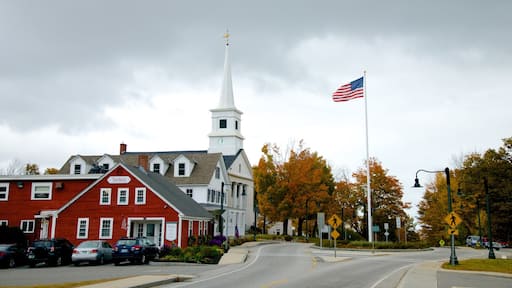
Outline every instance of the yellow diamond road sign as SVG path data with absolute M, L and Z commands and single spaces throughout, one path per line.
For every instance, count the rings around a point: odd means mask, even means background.
M 338 230 L 333 230 L 335 231 L 331 232 L 331 236 L 335 239 L 336 239 L 341 235 L 336 231 Z
M 327 223 L 335 229 L 342 224 L 340 217 L 335 214 L 333 214 L 329 219 Z
M 454 212 L 450 212 L 444 219 L 447 224 L 451 227 L 454 228 L 459 225 L 462 221 L 462 220 L 459 215 L 458 215 Z
M 449 229 L 448 230 L 448 234 L 451 235 L 459 235 L 459 233 L 458 229 L 451 228 Z

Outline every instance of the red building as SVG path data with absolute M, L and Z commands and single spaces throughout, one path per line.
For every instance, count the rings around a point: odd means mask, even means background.
M 187 246 L 189 237 L 206 235 L 212 232 L 210 226 L 212 215 L 159 173 L 148 172 L 143 169 L 119 163 L 105 174 L 89 174 L 79 177 L 67 175 L 55 175 L 33 176 L 25 181 L 21 180 L 23 177 L 0 178 L 0 221 L 10 226 L 20 225 L 29 239 L 61 237 L 66 238 L 75 244 L 88 239 L 104 239 L 114 244 L 117 239 L 126 236 L 144 236 L 151 239 L 160 246 L 167 245 Z M 18 188 L 18 183 L 23 183 L 23 188 Z

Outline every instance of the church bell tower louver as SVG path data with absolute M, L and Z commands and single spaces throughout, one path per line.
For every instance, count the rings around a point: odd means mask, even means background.
M 210 110 L 212 119 L 212 129 L 208 136 L 209 136 L 209 146 L 208 153 L 221 153 L 226 156 L 235 155 L 243 148 L 243 142 L 244 138 L 241 133 L 241 116 L 243 113 L 235 107 L 231 74 L 231 68 L 229 56 L 229 35 L 227 32 L 224 36 L 226 42 L 224 68 L 224 75 L 219 103 L 218 107 Z

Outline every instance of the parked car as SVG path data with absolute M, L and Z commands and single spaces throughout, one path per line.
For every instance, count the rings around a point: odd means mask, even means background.
M 55 239 L 39 240 L 34 241 L 27 251 L 27 255 L 28 261 L 30 267 L 35 267 L 39 263 L 43 262 L 51 266 L 58 266 L 71 263 L 71 256 L 74 248 L 72 243 L 66 239 L 60 238 Z
M 149 261 L 159 257 L 159 247 L 154 243 L 150 240 L 144 237 L 138 237 L 136 238 L 123 238 L 119 239 L 114 247 L 113 252 L 113 261 L 115 265 L 119 265 L 119 263 L 125 261 L 129 261 L 133 263 L 147 264 Z
M 72 263 L 76 266 L 80 265 L 80 263 L 86 262 L 90 264 L 92 263 L 102 265 L 107 262 L 112 262 L 112 246 L 108 242 L 101 240 L 90 240 L 88 241 L 81 242 L 78 246 L 73 249 L 72 259 Z
M 468 235 L 466 239 L 466 245 L 472 247 L 476 247 L 480 241 L 480 236 L 476 235 Z
M 0 268 L 13 268 L 25 264 L 26 262 L 25 248 L 19 245 L 15 244 L 0 244 Z
M 503 248 L 501 244 L 498 242 L 493 241 L 492 243 L 493 249 L 498 250 L 500 250 L 500 248 Z M 485 241 L 484 243 L 484 247 L 488 249 L 489 249 L 489 241 Z

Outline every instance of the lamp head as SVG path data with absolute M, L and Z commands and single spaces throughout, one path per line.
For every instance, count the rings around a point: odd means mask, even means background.
M 421 188 L 422 187 L 419 182 L 419 180 L 416 176 L 415 181 L 413 188 Z

